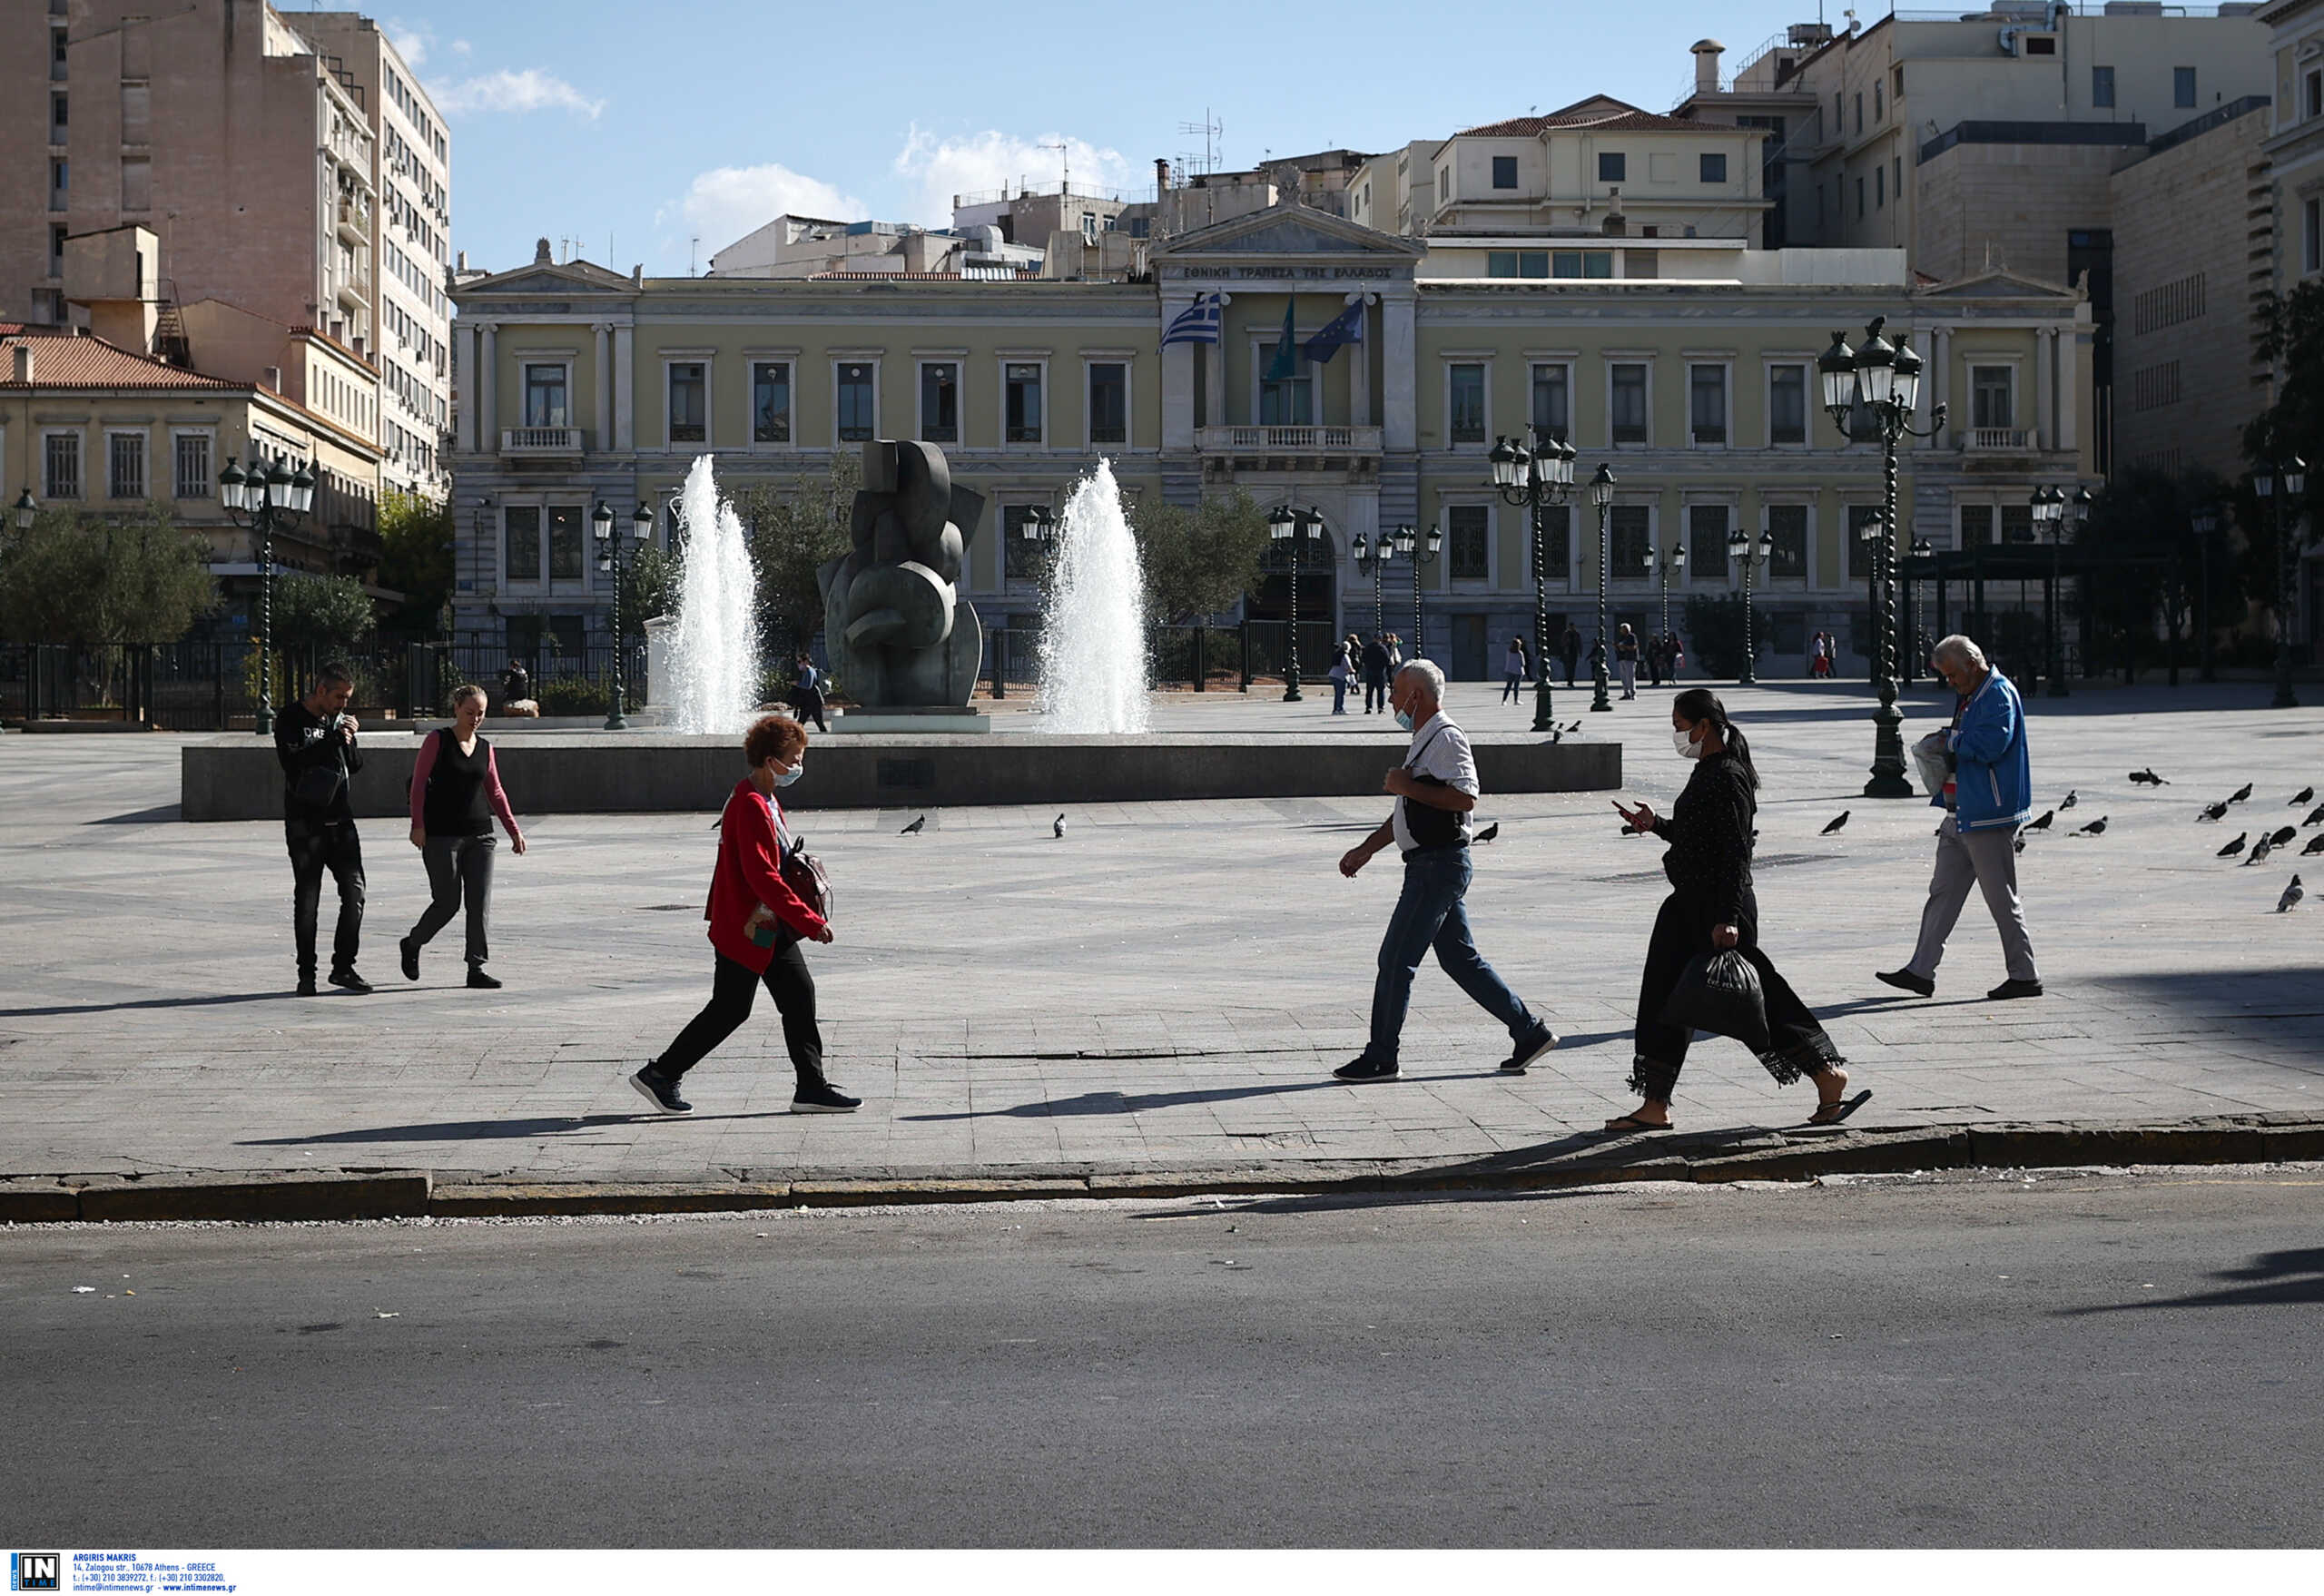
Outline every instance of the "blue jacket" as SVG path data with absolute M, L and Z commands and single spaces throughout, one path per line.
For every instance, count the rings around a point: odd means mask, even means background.
M 2023 703 L 2017 689 L 1996 669 L 1990 669 L 1983 685 L 1969 699 L 1947 741 L 1955 756 L 1956 824 L 1962 832 L 2017 828 L 2030 813 L 2030 758 Z M 1942 806 L 1941 793 L 1934 802 Z

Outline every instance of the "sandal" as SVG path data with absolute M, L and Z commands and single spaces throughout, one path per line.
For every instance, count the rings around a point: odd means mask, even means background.
M 1811 1126 L 1825 1126 L 1837 1125 L 1848 1118 L 1874 1095 L 1868 1088 L 1848 1098 L 1820 1104 L 1806 1122 Z
M 1604 1134 L 1616 1135 L 1663 1132 L 1675 1128 L 1669 1122 L 1654 1122 L 1643 1120 L 1634 1114 L 1626 1114 L 1606 1122 L 1603 1128 Z

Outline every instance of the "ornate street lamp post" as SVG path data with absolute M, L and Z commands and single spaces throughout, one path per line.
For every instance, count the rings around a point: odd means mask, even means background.
M 1440 527 L 1433 526 L 1423 535 L 1409 526 L 1399 526 L 1394 539 L 1394 552 L 1411 560 L 1413 574 L 1413 635 L 1406 659 L 1423 657 L 1423 629 L 1424 615 L 1422 576 L 1423 565 L 1434 561 L 1442 549 L 1444 534 Z
M 1683 542 L 1674 544 L 1658 561 L 1650 548 L 1648 557 L 1649 574 L 1659 576 L 1660 586 L 1660 635 L 1667 636 L 1670 632 L 1670 583 L 1674 575 L 1683 576 L 1687 561 L 1687 551 Z
M 1548 669 L 1549 626 L 1546 604 L 1546 510 L 1567 505 L 1571 500 L 1576 450 L 1561 438 L 1543 438 L 1538 429 L 1531 429 L 1532 444 L 1499 438 L 1491 455 L 1492 482 L 1507 504 L 1530 509 L 1535 596 L 1535 712 L 1532 730 L 1541 734 L 1554 729 L 1550 674 Z
M 1871 586 L 1875 682 L 1880 701 L 1874 713 L 1876 746 L 1865 796 L 1910 798 L 1915 793 L 1905 775 L 1896 678 L 1896 558 L 1898 521 L 1897 448 L 1904 436 L 1930 437 L 1942 429 L 1946 408 L 1937 405 L 1926 432 L 1912 427 L 1910 419 L 1916 409 L 1924 362 L 1905 340 L 1893 346 L 1880 334 L 1886 318 L 1873 319 L 1863 348 L 1852 350 L 1840 332 L 1818 361 L 1824 406 L 1846 439 L 1880 442 L 1883 450 L 1884 498 L 1881 535 L 1871 544 Z M 1861 435 L 1854 423 L 1861 414 L 1869 427 Z
M 2045 625 L 2048 645 L 2045 668 L 2050 677 L 2047 695 L 2055 699 L 2071 696 L 2063 666 L 2063 630 L 2056 609 L 2062 593 L 2061 548 L 2067 501 L 2061 488 L 2046 485 L 2036 488 L 2029 499 L 2034 527 L 2024 541 L 2031 542 L 2045 536 L 2052 549 L 2051 568 L 2045 597 Z
M 611 628 L 613 649 L 612 700 L 604 730 L 625 730 L 625 646 L 621 625 L 621 598 L 623 580 L 632 557 L 625 550 L 624 540 L 615 536 L 615 516 L 601 499 L 596 505 L 591 522 L 598 552 L 597 564 L 599 571 L 612 576 Z M 654 513 L 641 501 L 631 517 L 632 537 L 641 542 L 652 534 Z
M 246 474 L 231 458 L 218 478 L 222 501 L 233 525 L 257 533 L 260 541 L 261 610 L 260 647 L 260 700 L 254 718 L 254 732 L 264 738 L 273 735 L 274 717 L 271 697 L 271 539 L 278 526 L 287 528 L 304 517 L 311 507 L 316 479 L 310 466 L 301 464 L 294 474 L 280 456 L 270 465 L 261 460 L 253 449 L 251 467 Z
M 1774 546 L 1771 530 L 1763 530 L 1755 545 L 1750 534 L 1738 523 L 1730 527 L 1726 544 L 1730 561 L 1739 560 L 1742 566 L 1744 643 L 1742 665 L 1737 680 L 1739 685 L 1756 685 L 1756 645 L 1754 641 L 1751 604 L 1755 565 L 1770 561 Z
M 1588 488 L 1589 500 L 1597 512 L 1600 544 L 1598 566 L 1598 620 L 1596 638 L 1591 652 L 1593 684 L 1592 712 L 1608 712 L 1612 708 L 1609 694 L 1608 578 L 1610 559 L 1610 517 L 1616 480 L 1608 465 L 1601 461 Z
M 2293 613 L 2294 537 L 2300 508 L 2295 502 L 2305 495 L 2305 463 L 2295 455 L 2276 465 L 2265 466 L 2254 478 L 2254 489 L 2269 507 L 2278 544 L 2277 638 L 2274 694 L 2270 707 L 2287 708 L 2299 706 L 2291 686 L 2290 635 Z
M 1272 540 L 1290 542 L 1289 626 L 1285 670 L 1286 685 L 1283 703 L 1303 702 L 1297 632 L 1301 544 L 1324 522 L 1320 512 L 1311 508 L 1304 510 L 1284 504 L 1271 512 L 1266 522 Z

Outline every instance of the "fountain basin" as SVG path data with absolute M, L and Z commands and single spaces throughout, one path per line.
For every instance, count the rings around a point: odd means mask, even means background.
M 785 806 L 797 810 L 1086 803 L 1240 798 L 1363 797 L 1386 803 L 1380 783 L 1407 746 L 1402 734 L 1315 736 L 1263 734 L 1107 735 L 1049 734 L 865 734 L 815 740 L 808 755 L 806 778 L 784 793 Z M 737 737 L 635 733 L 544 733 L 496 743 L 499 771 L 518 813 L 715 812 L 744 773 Z M 242 734 L 189 744 L 182 752 L 182 814 L 187 822 L 269 820 L 281 815 L 282 777 L 271 745 Z M 1621 750 L 1616 742 L 1551 744 L 1522 734 L 1473 735 L 1473 746 L 1486 794 L 1614 790 L 1621 784 Z M 351 797 L 359 817 L 404 817 L 418 738 L 366 739 L 363 768 L 351 782 Z

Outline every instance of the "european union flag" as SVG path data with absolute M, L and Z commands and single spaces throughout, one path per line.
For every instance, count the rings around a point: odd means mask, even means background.
M 1320 364 L 1329 362 L 1342 346 L 1361 341 L 1364 321 L 1365 303 L 1360 297 L 1350 304 L 1305 343 L 1304 353 L 1309 361 Z

